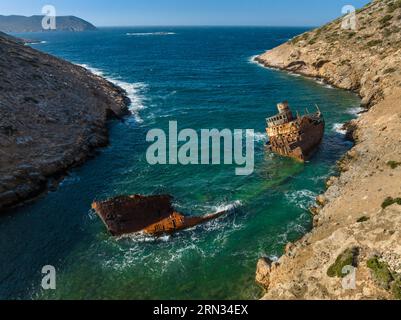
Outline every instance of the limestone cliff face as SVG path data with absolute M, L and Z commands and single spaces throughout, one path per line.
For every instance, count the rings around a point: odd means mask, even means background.
M 363 105 L 370 109 L 348 126 L 357 144 L 339 163 L 341 175 L 329 179 L 326 193 L 318 198 L 318 204 L 314 210 L 314 229 L 296 244 L 288 244 L 285 255 L 267 267 L 266 262 L 262 263 L 263 269 L 258 271 L 258 279 L 262 278 L 266 292 L 265 299 L 385 299 L 401 298 L 401 133 L 401 1 L 390 1 L 378 0 L 371 3 L 357 12 L 357 30 L 351 31 L 341 29 L 342 18 L 323 27 L 301 35 L 283 45 L 257 57 L 257 61 L 265 65 L 321 79 L 338 87 L 355 91 L 362 95 Z M 350 253 L 354 252 L 347 262 L 356 268 L 356 287 L 344 289 L 343 279 L 333 272 Z
M 356 13 L 356 30 L 348 30 L 342 29 L 342 18 L 320 28 L 303 34 L 280 46 L 259 56 L 257 60 L 267 66 L 276 67 L 308 76 L 320 78 L 338 87 L 359 92 L 363 99 L 364 105 L 371 105 L 390 93 L 395 86 L 401 86 L 400 78 L 401 52 L 401 3 L 397 0 L 376 0 Z
M 94 148 L 104 146 L 109 142 L 106 127 L 106 120 L 111 117 L 121 117 L 128 113 L 127 105 L 129 101 L 124 91 L 104 79 L 94 75 L 83 68 L 37 51 L 14 40 L 10 37 L 0 33 L 0 210 L 35 196 L 45 189 L 48 179 L 61 174 L 72 166 L 82 163 L 91 153 Z

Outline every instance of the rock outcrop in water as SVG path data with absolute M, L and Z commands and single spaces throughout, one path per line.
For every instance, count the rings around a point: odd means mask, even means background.
M 174 210 L 171 202 L 172 197 L 168 195 L 149 196 L 135 195 L 130 196 L 122 196 L 110 199 L 106 201 L 93 203 L 92 207 L 103 221 L 112 236 L 119 236 L 141 232 L 151 235 L 158 236 L 165 234 L 171 234 L 178 231 L 191 228 L 200 224 L 216 219 L 226 213 L 225 211 L 200 217 L 196 217 L 186 216 Z
M 0 211 L 37 195 L 46 189 L 49 179 L 60 176 L 73 166 L 80 164 L 92 154 L 94 149 L 108 144 L 108 133 L 106 127 L 106 121 L 111 118 L 120 118 L 129 113 L 127 106 L 130 102 L 124 90 L 78 66 L 35 50 L 10 37 L 0 33 Z
M 0 31 L 8 33 L 14 33 L 37 32 L 44 32 L 42 25 L 43 16 L 36 15 L 28 17 L 15 15 L 7 16 L 0 15 Z M 88 22 L 80 18 L 73 16 L 57 16 L 56 19 L 56 31 L 71 31 L 75 32 L 88 31 L 93 31 L 98 29 L 95 26 Z
M 339 164 L 341 176 L 329 178 L 327 192 L 318 198 L 319 202 L 314 209 L 314 229 L 295 244 L 287 246 L 285 254 L 271 268 L 260 262 L 260 272 L 265 280 L 266 299 L 388 299 L 401 298 L 401 207 L 398 200 L 401 194 L 401 115 L 401 0 L 376 0 L 356 12 L 358 30 L 345 30 L 341 28 L 341 19 L 302 35 L 256 58 L 263 65 L 321 79 L 330 84 L 360 93 L 362 104 L 369 110 L 347 125 L 356 143 L 355 147 L 345 155 Z M 356 287 L 344 287 L 340 272 L 345 265 L 356 266 Z M 359 253 L 351 256 L 351 252 Z

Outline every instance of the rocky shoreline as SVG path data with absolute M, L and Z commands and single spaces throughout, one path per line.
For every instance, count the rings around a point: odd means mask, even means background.
M 124 90 L 83 68 L 28 47 L 21 41 L 0 32 L 0 185 L 0 212 L 34 198 L 46 191 L 52 183 L 57 183 L 67 172 L 70 168 L 80 165 L 93 155 L 95 150 L 108 144 L 107 120 L 112 119 L 120 119 L 129 114 L 128 108 L 130 101 Z
M 339 162 L 340 175 L 329 179 L 326 192 L 318 197 L 316 207 L 312 208 L 313 220 L 313 230 L 298 241 L 287 245 L 283 256 L 275 262 L 263 257 L 257 265 L 257 282 L 261 284 L 266 292 L 263 299 L 401 299 L 401 105 L 401 52 L 399 45 L 401 41 L 401 2 L 395 1 L 375 0 L 357 12 L 358 30 L 342 30 L 340 20 L 299 36 L 282 45 L 259 56 L 255 60 L 265 66 L 320 79 L 333 86 L 357 92 L 362 97 L 362 106 L 368 110 L 346 126 L 348 137 L 352 137 L 356 144 Z M 355 286 L 346 288 L 341 270 L 347 264 L 355 268 Z

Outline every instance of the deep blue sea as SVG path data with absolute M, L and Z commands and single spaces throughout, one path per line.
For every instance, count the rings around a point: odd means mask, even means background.
M 73 170 L 57 189 L 36 201 L 0 218 L 0 299 L 252 299 L 260 297 L 261 293 L 254 280 L 257 260 L 260 256 L 279 257 L 286 243 L 298 239 L 311 228 L 311 217 L 307 210 L 318 194 L 324 190 L 325 180 L 335 172 L 335 163 L 351 146 L 339 129 L 339 125 L 354 117 L 360 103 L 357 95 L 327 86 L 314 80 L 264 68 L 252 62 L 252 57 L 278 45 L 307 29 L 299 28 L 235 27 L 179 27 L 134 28 L 105 28 L 95 32 L 23 34 L 19 36 L 44 41 L 34 47 L 88 68 L 125 88 L 131 98 L 133 116 L 123 121 L 110 121 L 111 145 L 99 151 L 98 156 L 81 167 Z M 188 166 L 176 165 L 150 166 L 144 157 L 149 144 L 145 140 L 147 132 L 154 128 L 166 128 L 171 120 L 178 121 L 178 129 L 255 129 L 255 173 L 249 176 L 235 176 L 234 166 Z M 149 194 L 168 193 L 174 196 L 176 208 L 187 214 L 207 214 L 233 205 L 236 209 L 226 216 L 202 226 L 170 236 L 156 239 L 139 235 L 118 239 L 113 239 L 91 209 L 92 200 L 133 193 Z M 324 140 L 315 156 L 304 165 L 271 154 L 265 150 L 265 118 L 276 113 L 276 104 L 286 98 L 294 110 L 313 109 L 317 103 L 323 111 L 327 124 Z M 57 290 L 44 292 L 41 287 L 41 268 L 46 265 L 54 265 L 57 271 Z

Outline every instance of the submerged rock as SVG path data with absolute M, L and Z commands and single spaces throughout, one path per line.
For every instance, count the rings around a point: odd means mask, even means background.
M 120 236 L 140 232 L 144 232 L 151 235 L 159 236 L 163 234 L 170 234 L 185 229 L 191 228 L 195 226 L 217 218 L 228 212 L 224 211 L 199 217 L 189 217 L 175 211 L 171 203 L 172 197 L 168 195 L 146 196 L 136 195 L 130 196 L 120 196 L 101 202 L 93 202 L 92 207 L 103 221 L 112 236 Z

